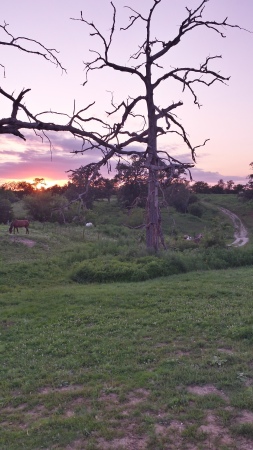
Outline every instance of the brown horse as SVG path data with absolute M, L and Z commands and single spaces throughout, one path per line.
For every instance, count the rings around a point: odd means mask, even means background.
M 27 228 L 26 229 L 26 234 L 29 234 L 29 221 L 27 220 L 20 220 L 16 219 L 12 221 L 10 225 L 9 232 L 12 233 L 13 228 L 14 230 L 14 235 L 16 229 L 18 234 L 18 228 L 23 227 Z

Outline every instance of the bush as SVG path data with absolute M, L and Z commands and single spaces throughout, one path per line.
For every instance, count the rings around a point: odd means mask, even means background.
M 132 262 L 122 262 L 118 260 L 114 259 L 92 259 L 94 260 L 84 261 L 76 266 L 71 272 L 70 277 L 72 280 L 81 283 L 98 282 L 100 283 L 117 281 L 115 282 L 124 281 L 141 281 L 145 280 L 149 278 L 148 274 L 143 268 Z
M 103 258 L 82 261 L 81 263 L 75 265 L 72 270 L 70 276 L 72 280 L 80 283 L 97 282 L 102 283 L 100 282 L 142 281 L 159 277 L 182 273 L 187 271 L 186 265 L 180 255 L 171 255 L 167 258 L 151 257 L 146 257 L 140 258 L 134 261 L 122 261 L 118 258 L 106 259 Z
M 202 206 L 198 203 L 193 203 L 188 206 L 188 213 L 190 213 L 190 214 L 200 218 L 203 214 L 203 210 Z
M 215 247 L 217 248 L 224 247 L 226 246 L 224 234 L 218 230 L 215 233 L 215 229 L 211 231 L 205 232 L 204 236 L 201 241 L 201 246 L 205 247 L 203 248 Z
M 198 248 L 186 250 L 183 252 L 164 252 L 161 256 L 155 255 L 136 258 L 137 257 L 127 257 L 126 253 L 123 258 L 117 248 L 116 243 L 111 243 L 114 247 L 102 245 L 103 249 L 102 253 L 96 246 L 87 246 L 86 250 L 76 252 L 68 257 L 68 265 L 73 263 L 73 268 L 70 274 L 70 278 L 74 281 L 81 283 L 97 282 L 98 283 L 106 282 L 137 281 L 142 281 L 159 277 L 174 275 L 199 270 L 215 270 L 226 269 L 230 267 L 239 267 L 249 265 L 253 265 L 253 254 L 251 250 L 226 248 L 223 249 L 214 247 L 205 249 Z
M 47 221 L 51 221 L 52 208 L 62 206 L 62 197 L 58 195 L 54 195 L 50 192 L 43 191 L 41 192 L 37 192 L 33 194 L 24 197 L 24 204 L 25 208 L 28 212 L 29 216 L 34 220 L 40 221 L 42 222 Z M 58 202 L 54 200 L 57 198 Z

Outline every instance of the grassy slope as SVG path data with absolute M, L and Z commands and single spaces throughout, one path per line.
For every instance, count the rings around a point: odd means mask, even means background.
M 252 268 L 192 273 L 138 283 L 118 283 L 103 285 L 78 285 L 69 281 L 68 270 L 74 255 L 91 240 L 103 239 L 95 230 L 83 232 L 81 227 L 60 227 L 53 225 L 32 224 L 29 238 L 37 243 L 33 248 L 28 247 L 6 233 L 6 227 L 1 226 L 0 299 L 1 314 L 0 323 L 0 385 L 0 448 L 4 450 L 27 449 L 158 449 L 249 449 L 253 442 L 252 344 L 253 340 L 252 291 Z M 113 243 L 116 239 L 107 234 L 106 240 Z

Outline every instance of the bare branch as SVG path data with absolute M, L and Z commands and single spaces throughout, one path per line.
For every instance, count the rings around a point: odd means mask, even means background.
M 220 54 L 219 56 L 207 57 L 205 62 L 201 64 L 199 69 L 194 68 L 190 67 L 186 67 L 176 68 L 164 74 L 164 75 L 157 79 L 153 86 L 154 89 L 159 86 L 160 83 L 170 78 L 172 78 L 181 83 L 183 87 L 182 88 L 183 92 L 187 87 L 194 98 L 194 103 L 200 106 L 197 96 L 195 92 L 191 86 L 194 83 L 201 83 L 207 86 L 211 86 L 215 82 L 219 82 L 224 83 L 230 79 L 230 77 L 225 77 L 219 73 L 209 69 L 208 66 L 209 61 L 216 59 L 221 58 Z M 200 77 L 191 79 L 188 79 L 189 76 L 193 76 L 193 74 L 200 74 Z M 209 77 L 210 81 L 208 81 L 208 78 L 202 78 L 205 77 Z M 178 75 L 182 72 L 182 76 Z
M 22 51 L 26 53 L 32 54 L 40 56 L 49 61 L 58 67 L 60 67 L 63 72 L 66 72 L 66 69 L 63 67 L 56 54 L 60 52 L 53 48 L 48 48 L 35 39 L 20 36 L 15 38 L 8 30 L 9 23 L 8 25 L 5 21 L 4 24 L 0 25 L 0 29 L 2 29 L 7 36 L 9 40 L 4 41 L 0 41 L 0 45 L 15 48 Z M 30 43 L 34 44 L 39 50 L 34 50 L 30 49 L 25 46 L 26 43 Z
M 89 34 L 92 36 L 98 36 L 103 43 L 104 51 L 103 57 L 98 51 L 90 50 L 98 55 L 93 61 L 84 63 L 86 76 L 85 80 L 83 84 L 84 86 L 88 80 L 88 75 L 89 71 L 100 69 L 105 67 L 109 67 L 117 71 L 125 72 L 137 75 L 144 81 L 143 75 L 135 68 L 125 66 L 114 63 L 109 60 L 109 51 L 112 41 L 113 35 L 115 30 L 116 18 L 116 9 L 113 3 L 111 3 L 113 9 L 113 13 L 112 24 L 108 43 L 106 39 L 94 24 L 93 22 L 89 22 L 85 19 L 84 19 L 82 11 L 81 11 L 79 19 L 71 18 L 71 20 L 79 21 L 84 23 L 90 27 L 93 31 Z

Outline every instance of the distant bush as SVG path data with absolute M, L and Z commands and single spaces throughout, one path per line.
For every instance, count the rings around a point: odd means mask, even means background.
M 204 236 L 201 241 L 201 246 L 205 248 L 215 247 L 218 248 L 223 247 L 225 248 L 226 247 L 225 236 L 221 233 L 217 232 L 217 235 L 215 232 L 209 231 L 205 233 Z
M 192 193 L 193 194 L 190 194 L 188 203 L 189 205 L 194 203 L 198 202 L 198 197 L 197 195 Z
M 189 213 L 195 216 L 201 218 L 203 214 L 203 209 L 199 202 L 198 204 L 197 202 L 189 204 L 188 209 L 188 213 Z

